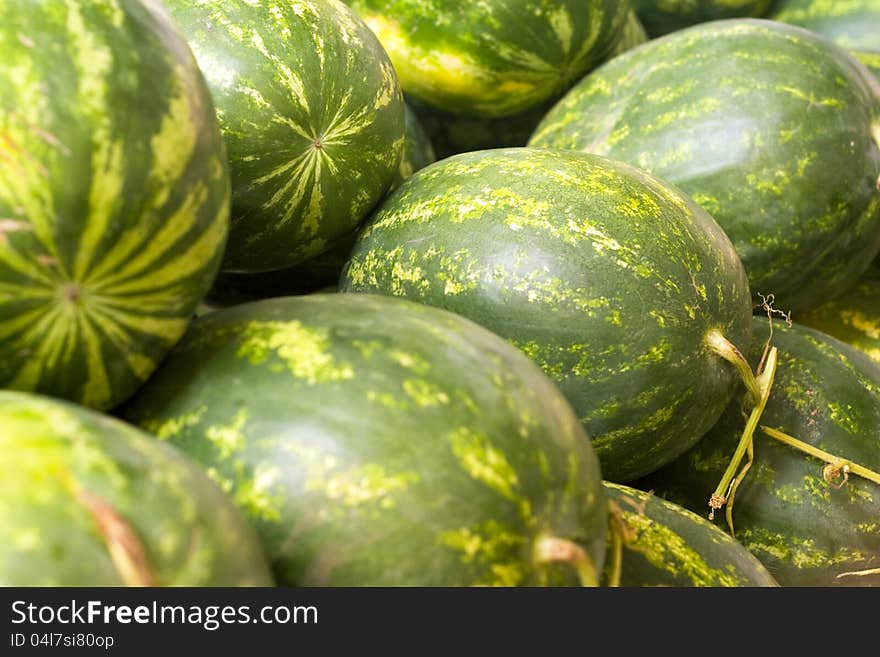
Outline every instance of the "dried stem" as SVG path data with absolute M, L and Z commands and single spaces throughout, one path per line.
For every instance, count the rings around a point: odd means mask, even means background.
M 538 538 L 535 543 L 534 552 L 534 559 L 536 563 L 566 563 L 572 566 L 578 573 L 582 586 L 589 587 L 595 587 L 599 585 L 598 576 L 593 562 L 580 545 L 570 540 L 546 535 Z

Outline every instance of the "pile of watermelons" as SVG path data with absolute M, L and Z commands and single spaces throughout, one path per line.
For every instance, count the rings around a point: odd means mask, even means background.
M 880 0 L 632 0 L 42 0 L 3 0 L 0 11 L 0 585 L 369 585 L 880 586 L 880 55 Z

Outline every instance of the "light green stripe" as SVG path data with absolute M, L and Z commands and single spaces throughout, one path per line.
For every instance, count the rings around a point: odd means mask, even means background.
M 192 217 L 196 216 L 208 193 L 204 183 L 194 185 L 184 200 L 174 213 L 166 219 L 160 229 L 142 244 L 136 255 L 125 263 L 108 271 L 108 266 L 103 264 L 88 276 L 87 281 L 94 290 L 101 290 L 113 287 L 114 282 L 122 281 L 142 273 L 170 251 L 180 248 L 180 242 L 193 225 Z M 142 235 L 145 231 L 136 231 Z
M 108 374 L 104 364 L 104 360 L 101 348 L 103 340 L 93 326 L 89 318 L 79 313 L 78 318 L 81 331 L 80 345 L 84 351 L 87 375 L 82 394 L 82 403 L 87 406 L 103 408 L 111 397 L 111 389 Z
M 15 316 L 0 323 L 0 340 L 4 340 L 9 338 L 14 335 L 23 331 L 29 327 L 33 326 L 35 322 L 39 322 L 44 315 L 48 312 L 47 307 L 44 306 Z M 2 311 L 2 306 L 0 306 L 0 311 Z
M 130 294 L 154 290 L 165 287 L 182 280 L 204 268 L 210 263 L 221 248 L 226 238 L 226 227 L 228 216 L 228 202 L 219 203 L 219 209 L 212 223 L 204 229 L 198 239 L 184 252 L 148 275 L 116 284 L 102 281 L 101 285 L 96 287 L 107 293 L 120 294 Z M 169 291 L 169 296 L 176 297 L 174 291 Z M 112 280 L 119 280 L 123 276 L 114 276 Z M 152 264 L 152 259 L 147 265 Z
M 75 279 L 79 281 L 90 260 L 101 237 L 106 234 L 112 217 L 112 209 L 118 201 L 122 186 L 121 169 L 123 150 L 121 144 L 115 144 L 111 136 L 110 116 L 107 112 L 109 87 L 113 64 L 113 54 L 107 44 L 99 41 L 98 33 L 88 27 L 87 21 L 82 14 L 83 3 L 72 0 L 67 1 L 68 16 L 67 29 L 70 42 L 69 51 L 76 71 L 77 95 L 74 106 L 77 114 L 88 118 L 95 151 L 92 158 L 93 185 L 89 191 L 90 212 L 74 263 Z M 107 3 L 107 10 L 114 11 L 114 18 L 118 26 L 123 19 L 120 8 L 113 3 Z

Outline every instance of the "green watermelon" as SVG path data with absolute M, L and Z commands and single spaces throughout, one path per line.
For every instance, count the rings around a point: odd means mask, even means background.
M 732 514 L 737 539 L 755 554 L 783 586 L 880 585 L 880 576 L 844 575 L 880 567 L 880 485 L 851 474 L 842 488 L 824 478 L 824 463 L 757 431 L 754 440 L 754 463 L 736 492 Z M 880 472 L 880 367 L 861 352 L 819 332 L 795 324 L 790 328 L 775 322 L 773 341 L 780 351 L 774 385 L 761 422 L 820 449 Z M 706 513 L 708 499 L 719 480 L 739 439 L 742 424 L 739 401 L 731 404 L 718 424 L 687 454 L 639 484 L 699 513 Z M 755 338 L 751 356 L 756 361 L 769 332 L 767 317 L 754 319 Z
M 815 308 L 800 314 L 796 318 L 799 323 L 823 332 L 857 348 L 864 352 L 873 360 L 880 363 L 880 264 L 875 263 L 859 281 L 857 285 L 841 295 Z
M 742 349 L 749 343 L 751 306 L 746 276 L 729 240 L 709 215 L 677 190 L 625 164 L 577 152 L 522 148 L 459 154 L 421 170 L 392 194 L 362 231 L 340 280 L 340 291 L 379 293 L 400 296 L 457 312 L 506 338 L 535 360 L 560 387 L 592 436 L 606 480 L 625 481 L 643 475 L 681 454 L 713 424 L 737 389 L 736 371 L 711 350 L 710 337 L 720 332 Z
M 617 45 L 613 51 L 612 56 L 616 56 L 635 48 L 649 40 L 643 25 L 634 11 L 630 11 L 623 31 Z
M 774 4 L 774 0 L 629 0 L 649 34 L 656 37 L 699 23 L 728 18 L 764 16 Z
M 526 145 L 531 135 L 545 115 L 559 98 L 554 96 L 548 101 L 512 116 L 495 119 L 451 114 L 438 110 L 414 100 L 410 102 L 429 136 L 438 157 L 443 158 L 460 153 L 495 148 L 521 147 Z M 620 54 L 645 42 L 647 38 L 642 27 L 634 13 L 630 12 L 623 32 L 612 55 Z
M 588 151 L 636 165 L 680 187 L 715 218 L 733 242 L 745 266 L 753 294 L 775 294 L 779 308 L 804 310 L 851 288 L 880 249 L 880 88 L 867 71 L 842 49 L 803 29 L 769 21 L 743 19 L 710 23 L 678 32 L 616 58 L 583 80 L 549 112 L 530 140 L 530 145 Z
M 759 561 L 739 543 L 707 520 L 682 507 L 645 492 L 626 486 L 605 482 L 604 491 L 611 504 L 613 526 L 617 527 L 621 546 L 619 572 L 619 585 L 626 587 L 658 586 L 703 587 L 779 586 Z M 606 558 L 606 577 L 610 576 L 614 567 L 615 555 L 613 546 Z M 609 545 L 614 545 L 614 538 L 609 535 Z
M 355 234 L 320 255 L 298 266 L 277 271 L 248 274 L 242 273 L 222 272 L 216 277 L 214 286 L 207 295 L 207 304 L 216 307 L 222 307 L 270 297 L 305 294 L 330 287 L 335 289 L 342 269 L 348 258 L 354 243 Z M 404 153 L 399 165 L 393 186 L 395 188 L 416 171 L 433 162 L 435 158 L 432 146 L 414 112 L 406 105 L 406 128 Z
M 241 0 L 164 0 L 187 38 L 212 91 L 229 156 L 233 190 L 231 233 L 222 266 L 224 271 L 255 272 L 281 269 L 303 263 L 345 240 L 392 184 L 404 147 L 404 109 L 400 89 L 391 63 L 375 36 L 349 8 L 336 0 L 290 0 L 282 3 Z
M 167 586 L 272 586 L 267 562 L 257 537 L 234 505 L 197 467 L 176 450 L 115 419 L 67 403 L 27 393 L 0 390 L 0 552 L 0 586 L 113 586 L 134 585 Z
M 880 77 L 880 0 L 781 0 L 772 17 L 775 20 L 797 25 L 821 34 L 839 45 L 852 51 L 854 55 L 873 71 L 876 76 Z
M 157 3 L 134 0 L 93 0 L 89 2 L 6 0 L 0 4 L 0 387 L 42 392 L 103 410 L 130 396 L 182 334 L 189 318 L 215 276 L 227 236 L 230 186 L 225 155 L 209 92 L 187 46 Z
M 280 584 L 297 586 L 358 585 L 557 585 L 597 581 L 605 549 L 606 509 L 597 460 L 578 421 L 560 393 L 533 363 L 501 339 L 465 319 L 429 307 L 383 297 L 332 294 L 266 300 L 217 311 L 197 319 L 175 351 L 124 412 L 127 417 L 189 453 L 235 500 L 261 534 Z M 566 551 L 571 564 L 551 561 Z
M 486 0 L 476 3 L 471 0 L 346 0 L 376 34 L 390 56 L 403 88 L 408 95 L 438 110 L 476 117 L 503 117 L 523 112 L 556 96 L 587 71 L 606 59 L 611 54 L 623 31 L 629 12 L 628 4 L 615 0 Z

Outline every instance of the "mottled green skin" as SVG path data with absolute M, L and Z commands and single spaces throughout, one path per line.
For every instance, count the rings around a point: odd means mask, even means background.
M 547 533 L 579 542 L 600 571 L 605 549 L 606 509 L 597 461 L 583 430 L 564 398 L 534 364 L 502 340 L 463 318 L 428 307 L 383 297 L 332 294 L 267 300 L 214 312 L 195 321 L 187 335 L 126 412 L 127 416 L 194 456 L 247 513 L 268 547 L 279 583 L 287 585 L 558 585 L 578 583 L 571 567 L 537 565 L 532 557 L 534 539 Z
M 743 17 L 762 17 L 773 7 L 774 0 L 630 0 L 630 4 L 635 10 L 647 31 L 653 38 L 700 23 L 721 19 Z
M 298 266 L 277 271 L 250 274 L 222 272 L 218 275 L 212 288 L 207 295 L 209 305 L 222 307 L 267 298 L 310 293 L 328 287 L 336 287 L 343 267 L 347 261 L 355 240 L 355 233 L 327 251 Z M 433 162 L 435 158 L 432 146 L 414 113 L 406 105 L 406 132 L 404 153 L 399 165 L 393 186 L 395 188 L 413 173 Z
M 738 542 L 707 520 L 680 506 L 640 490 L 607 482 L 604 486 L 606 496 L 620 519 L 624 531 L 620 577 L 620 585 L 626 587 L 665 586 L 682 587 L 772 587 L 779 586 L 760 561 Z M 606 559 L 607 565 L 612 559 L 610 552 Z M 606 565 L 606 576 L 610 573 Z
M 191 313 L 212 282 L 221 258 L 228 227 L 229 175 L 210 95 L 186 45 L 158 4 L 127 0 L 54 1 L 4 0 L 0 10 L 0 387 L 36 391 L 104 410 L 129 396 L 182 334 Z
M 783 0 L 777 6 L 772 19 L 800 26 L 818 33 L 841 46 L 850 50 L 880 78 L 880 0 Z
M 747 270 L 753 295 L 775 293 L 778 307 L 798 310 L 812 307 L 852 286 L 880 249 L 880 92 L 872 76 L 842 49 L 802 29 L 768 21 L 743 19 L 710 23 L 677 32 L 617 58 L 583 80 L 550 111 L 531 139 L 529 145 L 576 149 L 600 154 L 638 166 L 680 187 L 711 214 L 731 238 Z
M 404 110 L 401 92 L 390 61 L 374 35 L 345 5 L 335 0 L 165 0 L 189 42 L 210 87 L 228 151 L 233 190 L 231 232 L 222 267 L 226 271 L 254 273 L 290 267 L 313 258 L 350 234 L 392 184 L 404 146 Z
M 675 189 L 624 164 L 577 152 L 522 148 L 460 154 L 423 169 L 391 195 L 361 233 L 340 281 L 340 291 L 380 293 L 401 296 L 456 312 L 479 323 L 511 341 L 542 366 L 564 392 L 592 436 L 606 480 L 625 481 L 649 472 L 683 452 L 714 423 L 738 386 L 733 368 L 703 346 L 707 331 L 718 328 L 735 344 L 748 345 L 750 333 L 750 296 L 744 272 L 729 240 L 706 213 Z
M 629 6 L 618 0 L 346 0 L 374 31 L 390 56 L 405 92 L 435 109 L 455 114 L 477 117 L 498 117 L 514 115 L 539 105 L 559 94 L 575 80 L 610 56 L 626 24 Z
M 554 97 L 545 103 L 514 115 L 498 119 L 463 116 L 440 111 L 415 101 L 410 102 L 430 138 L 439 159 L 460 153 L 495 148 L 522 147 L 526 145 L 530 137 L 547 112 L 553 107 L 559 97 Z M 643 29 L 634 14 L 630 12 L 624 31 L 612 55 L 614 56 L 644 43 L 647 39 Z
M 798 323 L 819 330 L 859 349 L 864 352 L 873 360 L 880 363 L 880 267 L 876 262 L 855 286 L 840 296 L 806 312 L 796 315 Z
M 197 467 L 176 450 L 115 419 L 67 403 L 27 393 L 0 391 L 0 538 L 0 586 L 121 586 L 131 583 L 117 570 L 95 516 L 97 506 L 84 500 L 100 499 L 128 526 L 143 547 L 154 586 L 272 586 L 272 579 L 258 538 L 232 503 Z
M 841 573 L 880 568 L 880 486 L 852 474 L 847 484 L 838 490 L 822 478 L 824 463 L 780 443 L 759 431 L 755 438 L 755 462 L 736 493 L 733 514 L 736 537 L 761 560 L 782 586 L 880 586 L 880 576 L 836 577 Z M 774 322 L 773 343 L 779 348 L 779 360 L 771 395 L 760 423 L 876 471 L 880 470 L 880 367 L 859 351 L 824 334 L 794 324 L 792 329 Z M 694 449 L 640 485 L 703 515 L 708 511 L 707 503 L 732 455 L 744 425 L 739 400 L 733 401 L 719 422 Z M 768 334 L 767 318 L 756 318 L 750 362 L 757 363 Z

